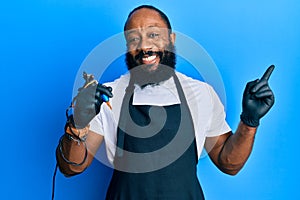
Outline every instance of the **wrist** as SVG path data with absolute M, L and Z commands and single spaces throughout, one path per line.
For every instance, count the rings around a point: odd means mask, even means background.
M 241 120 L 239 125 L 244 132 L 250 133 L 254 133 L 255 135 L 256 132 L 258 127 L 253 127 L 246 124 L 242 121 Z
M 86 127 L 82 128 L 79 129 L 74 127 L 72 123 L 68 122 L 67 121 L 65 128 L 65 133 L 71 136 L 68 137 L 74 140 L 73 136 L 74 138 L 75 136 L 75 139 L 80 141 L 81 142 L 85 142 L 89 131 L 89 127 L 91 126 L 87 125 Z
M 259 126 L 259 118 L 256 118 L 252 116 L 248 116 L 250 115 L 244 113 L 243 111 L 242 114 L 240 116 L 241 121 L 246 125 L 254 128 Z

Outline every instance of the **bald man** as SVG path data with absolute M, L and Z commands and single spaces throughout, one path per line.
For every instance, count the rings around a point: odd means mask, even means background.
M 176 62 L 175 44 L 176 36 L 173 32 L 168 18 L 163 12 L 153 6 L 143 5 L 134 9 L 129 15 L 124 27 L 124 34 L 127 46 L 126 61 L 129 72 L 112 82 L 103 85 L 95 83 L 81 89 L 78 94 L 74 106 L 74 115 L 69 116 L 66 125 L 65 134 L 61 139 L 56 152 L 58 164 L 61 172 L 68 176 L 79 174 L 90 165 L 99 147 L 105 140 L 107 156 L 114 169 L 112 178 L 105 199 L 114 200 L 130 200 L 153 199 L 173 200 L 192 199 L 196 200 L 205 199 L 197 176 L 196 165 L 204 147 L 213 163 L 223 172 L 232 175 L 238 174 L 250 155 L 259 121 L 270 109 L 274 103 L 274 96 L 268 84 L 268 80 L 275 66 L 269 67 L 261 79 L 249 82 L 245 89 L 243 97 L 241 120 L 234 134 L 225 120 L 225 114 L 223 106 L 213 88 L 206 83 L 191 78 L 175 70 Z M 111 108 L 104 103 L 103 95 L 110 97 Z

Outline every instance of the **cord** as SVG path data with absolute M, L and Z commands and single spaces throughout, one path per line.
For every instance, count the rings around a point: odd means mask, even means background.
M 55 188 L 56 177 L 58 166 L 57 162 L 55 168 L 53 175 L 52 182 L 52 198 L 50 199 L 54 200 Z

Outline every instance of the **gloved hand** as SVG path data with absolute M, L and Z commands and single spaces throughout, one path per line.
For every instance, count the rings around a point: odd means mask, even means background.
M 273 106 L 274 102 L 274 95 L 268 84 L 268 81 L 271 74 L 274 69 L 275 65 L 271 65 L 266 71 L 260 80 L 259 79 L 247 83 L 243 96 L 242 105 L 242 113 L 240 117 L 243 122 L 247 125 L 252 127 L 256 127 L 259 125 L 259 121 L 270 109 Z
M 74 108 L 74 116 L 73 116 L 75 128 L 80 129 L 86 127 L 93 118 L 99 113 L 101 104 L 104 102 L 101 96 L 103 94 L 109 97 L 109 98 L 113 97 L 112 90 L 112 89 L 113 88 L 104 86 L 104 85 L 94 83 L 87 87 L 88 88 L 83 88 L 81 89 L 76 97 Z

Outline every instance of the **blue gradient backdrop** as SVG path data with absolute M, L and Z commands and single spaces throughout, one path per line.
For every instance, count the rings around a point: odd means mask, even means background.
M 270 80 L 270 84 L 276 96 L 275 106 L 261 122 L 252 154 L 244 168 L 237 176 L 233 177 L 220 173 L 207 157 L 201 159 L 198 168 L 199 177 L 208 200 L 232 199 L 299 199 L 299 147 L 299 107 L 300 25 L 300 4 L 297 0 L 245 1 L 234 0 L 188 1 L 166 0 L 162 1 L 72 0 L 39 0 L 23 1 L 2 1 L 0 8 L 0 21 L 1 121 L 1 177 L 0 198 L 12 200 L 27 199 L 33 200 L 50 199 L 51 195 L 52 177 L 55 164 L 55 149 L 59 137 L 63 132 L 65 117 L 64 113 L 71 100 L 74 78 L 82 62 L 92 49 L 107 38 L 122 31 L 124 21 L 130 10 L 136 6 L 145 3 L 154 5 L 166 12 L 170 19 L 174 29 L 188 35 L 204 47 L 216 63 L 224 81 L 227 97 L 227 115 L 228 122 L 234 130 L 238 124 L 243 90 L 246 82 L 260 77 L 270 64 L 275 64 L 276 68 Z M 110 169 L 95 160 L 91 167 L 81 175 L 67 179 L 59 173 L 57 174 L 56 189 L 56 199 L 90 200 L 103 199 L 111 173 Z M 108 74 L 107 79 L 113 79 L 125 68 L 119 69 Z M 190 74 L 189 69 L 180 68 Z

